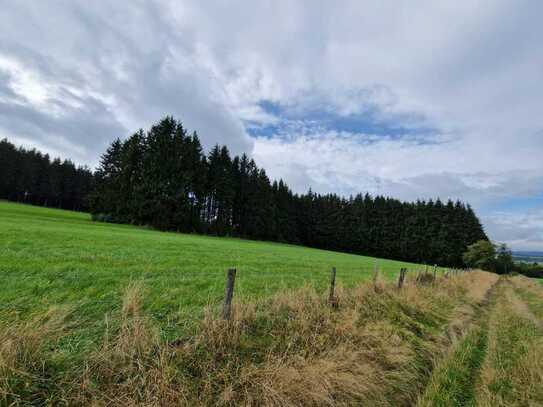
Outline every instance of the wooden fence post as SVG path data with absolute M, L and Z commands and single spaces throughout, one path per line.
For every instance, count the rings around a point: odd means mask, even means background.
M 401 268 L 400 271 L 400 275 L 398 281 L 398 289 L 401 289 L 403 287 L 405 276 L 405 274 L 407 270 L 405 268 Z
M 375 267 L 374 272 L 373 278 L 373 282 L 374 292 L 378 292 L 379 291 L 377 285 L 378 284 L 379 270 L 377 267 Z
M 332 305 L 333 304 L 335 303 L 335 299 L 334 292 L 335 288 L 336 272 L 336 268 L 334 267 L 332 267 L 331 272 L 330 284 L 329 297 L 329 301 Z
M 225 289 L 225 295 L 223 307 L 222 312 L 222 318 L 225 320 L 229 320 L 231 317 L 231 306 L 233 295 L 235 281 L 236 273 L 236 268 L 230 268 L 227 273 L 227 277 Z
M 437 264 L 435 264 L 434 267 L 433 271 L 434 281 L 435 283 L 437 280 Z

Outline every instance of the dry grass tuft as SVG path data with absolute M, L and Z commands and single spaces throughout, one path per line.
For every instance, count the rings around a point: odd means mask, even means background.
M 64 332 L 66 316 L 70 313 L 68 309 L 52 308 L 43 315 L 34 318 L 29 322 L 25 322 L 18 324 L 5 325 L 0 328 L 0 401 L 8 405 L 31 404 L 38 404 L 47 399 L 48 387 L 56 385 L 50 376 L 51 365 L 50 357 L 47 353 L 47 347 L 52 348 L 57 340 L 61 338 Z
M 187 391 L 177 375 L 171 352 L 160 338 L 159 332 L 149 319 L 141 314 L 142 295 L 143 291 L 141 283 L 132 283 L 127 288 L 123 297 L 120 326 L 112 337 L 107 332 L 100 349 L 90 354 L 85 364 L 81 378 L 67 386 L 64 397 L 70 400 L 69 404 L 86 405 L 148 406 L 163 405 L 179 405 L 187 402 Z

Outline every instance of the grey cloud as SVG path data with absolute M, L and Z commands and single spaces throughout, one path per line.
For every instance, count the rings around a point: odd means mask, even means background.
M 344 194 L 366 190 L 411 199 L 440 196 L 468 200 L 481 211 L 490 232 L 499 237 L 527 231 L 521 224 L 530 220 L 518 217 L 519 224 L 505 227 L 497 218 L 490 205 L 510 197 L 530 197 L 543 191 L 542 131 L 543 79 L 543 53 L 539 44 L 543 29 L 538 20 L 543 11 L 543 4 L 531 1 L 484 0 L 473 2 L 398 1 L 344 1 L 339 5 L 323 2 L 172 1 L 94 2 L 53 0 L 46 2 L 20 0 L 0 9 L 0 134 L 45 147 L 81 162 L 95 163 L 108 141 L 149 125 L 167 113 L 182 119 L 187 128 L 198 130 L 206 147 L 223 142 L 235 152 L 251 152 L 273 177 L 282 177 L 297 190 L 335 191 Z M 354 140 L 358 134 L 310 134 L 320 129 L 301 129 L 281 122 L 276 125 L 287 133 L 272 135 L 267 142 L 247 136 L 247 127 L 282 120 L 259 109 L 260 101 L 272 101 L 302 117 L 317 106 L 344 116 L 371 110 L 375 121 L 399 123 L 405 127 L 429 127 L 449 141 L 432 146 L 407 142 L 411 135 L 360 147 Z M 44 103 L 26 99 L 15 85 L 21 74 L 2 67 L 2 57 L 12 58 L 47 93 Z M 536 225 L 529 231 L 533 237 L 542 227 Z M 514 242 L 528 241 L 525 234 Z
M 67 158 L 73 158 L 76 162 L 94 164 L 97 160 L 96 152 L 104 151 L 113 137 L 125 135 L 126 131 L 103 105 L 99 102 L 86 100 L 84 109 L 65 108 L 62 117 L 55 117 L 23 105 L 0 103 L 0 127 L 5 135 L 16 135 L 15 139 L 21 139 L 26 142 L 31 141 Z
M 488 233 L 498 242 L 505 242 L 514 247 L 519 247 L 525 250 L 543 251 L 543 209 L 535 209 L 524 213 L 506 212 L 501 212 L 483 217 L 484 222 Z
M 171 114 L 182 120 L 187 128 L 198 131 L 205 146 L 209 148 L 216 143 L 226 143 L 237 153 L 251 150 L 252 143 L 239 119 L 220 100 L 220 86 L 206 69 L 195 62 L 194 47 L 189 38 L 180 38 L 165 9 L 156 4 L 140 2 L 129 8 L 122 4 L 59 2 L 47 3 L 22 2 L 0 13 L 0 21 L 6 30 L 0 43 L 0 54 L 16 60 L 28 71 L 36 75 L 47 84 L 54 85 L 55 92 L 48 96 L 47 104 L 63 112 L 62 117 L 55 117 L 30 103 L 16 107 L 2 106 L 2 132 L 11 137 L 37 141 L 46 146 L 47 136 L 60 142 L 50 148 L 88 163 L 95 163 L 98 155 L 109 141 L 117 137 L 124 137 L 141 127 L 146 127 L 166 114 Z M 65 104 L 61 97 L 68 95 L 68 100 L 83 106 L 77 109 Z M 73 146 L 79 146 L 86 151 L 74 157 Z M 26 21 L 31 22 L 24 31 L 17 29 Z

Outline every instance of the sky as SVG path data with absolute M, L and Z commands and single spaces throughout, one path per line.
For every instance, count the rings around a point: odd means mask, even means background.
M 334 192 L 346 196 L 360 192 L 389 195 L 404 200 L 446 198 L 466 200 L 474 207 L 491 239 L 509 244 L 515 250 L 543 250 L 543 16 L 543 2 L 537 0 L 419 1 L 396 0 L 354 1 L 287 0 L 261 1 L 139 1 L 121 2 L 62 0 L 0 0 L 0 137 L 93 167 L 111 140 L 125 137 L 169 114 L 182 121 L 189 130 L 197 130 L 207 150 L 216 143 L 228 145 L 233 154 L 248 153 L 274 179 L 283 178 L 295 192 Z

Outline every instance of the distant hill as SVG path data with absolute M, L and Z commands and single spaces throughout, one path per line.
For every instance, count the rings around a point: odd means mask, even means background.
M 513 257 L 515 261 L 532 262 L 534 262 L 543 263 L 543 252 L 539 251 L 513 251 Z

